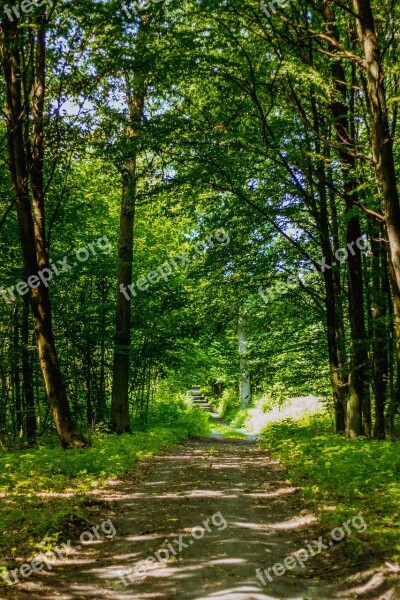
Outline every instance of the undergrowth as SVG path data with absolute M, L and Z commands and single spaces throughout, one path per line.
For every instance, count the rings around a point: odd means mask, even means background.
M 304 500 L 315 510 L 320 512 L 320 526 L 325 533 L 361 512 L 368 527 L 362 537 L 353 536 L 346 539 L 346 544 L 353 554 L 374 553 L 385 559 L 398 560 L 400 556 L 400 442 L 378 441 L 368 440 L 364 438 L 348 439 L 338 435 L 332 435 L 330 418 L 322 416 L 316 416 L 300 421 L 287 420 L 269 425 L 261 432 L 262 446 L 267 448 L 276 457 L 280 458 L 287 468 L 287 475 L 290 483 L 300 487 Z
M 149 428 L 145 431 L 134 431 L 132 435 L 111 435 L 104 433 L 97 433 L 93 436 L 92 447 L 88 449 L 72 449 L 64 451 L 57 447 L 44 446 L 0 454 L 0 568 L 7 566 L 17 557 L 27 557 L 39 548 L 43 549 L 43 540 L 54 541 L 78 528 L 84 531 L 96 508 L 96 502 L 89 492 L 104 485 L 109 480 L 119 478 L 142 458 L 154 454 L 166 447 L 181 442 L 189 437 L 206 434 L 209 430 L 208 417 L 199 409 L 173 401 L 167 406 L 160 402 L 159 411 L 152 412 Z

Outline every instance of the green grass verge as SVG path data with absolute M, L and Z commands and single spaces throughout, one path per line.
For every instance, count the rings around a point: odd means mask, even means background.
M 226 438 L 233 439 L 241 439 L 246 438 L 246 435 L 240 432 L 235 430 L 230 427 L 219 422 L 211 421 L 211 427 L 212 431 L 218 433 L 222 435 Z
M 398 560 L 400 556 L 400 442 L 378 442 L 362 438 L 350 440 L 331 433 L 331 425 L 328 418 L 319 416 L 301 422 L 289 420 L 269 425 L 261 434 L 263 447 L 267 448 L 286 465 L 288 478 L 291 483 L 301 488 L 303 497 L 314 510 L 320 510 L 320 521 L 321 531 L 327 532 L 340 525 L 360 512 L 369 527 L 361 536 L 346 537 L 346 546 L 354 554 L 362 555 L 371 553 L 387 560 Z
M 85 530 L 85 525 L 92 522 L 94 512 L 104 509 L 104 505 L 100 505 L 87 492 L 104 485 L 107 480 L 119 478 L 142 458 L 158 452 L 166 447 L 180 442 L 192 436 L 209 433 L 208 422 L 198 410 L 189 410 L 175 418 L 174 426 L 168 424 L 166 428 L 156 424 L 147 430 L 119 436 L 103 434 L 95 434 L 91 448 L 83 450 L 75 449 L 63 451 L 59 448 L 44 447 L 35 449 L 3 453 L 0 458 L 0 570 L 13 564 L 13 558 L 27 557 L 38 551 L 49 549 L 53 541 L 66 541 L 63 537 Z

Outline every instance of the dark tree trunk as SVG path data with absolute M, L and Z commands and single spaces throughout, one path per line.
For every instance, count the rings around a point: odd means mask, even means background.
M 23 410 L 21 393 L 20 372 L 19 350 L 20 348 L 19 313 L 18 308 L 20 303 L 16 302 L 13 315 L 13 329 L 14 333 L 13 342 L 14 349 L 13 366 L 13 381 L 15 404 L 15 420 L 14 439 L 23 433 Z
M 129 288 L 132 282 L 134 226 L 136 199 L 138 142 L 143 115 L 143 110 L 146 92 L 145 75 L 138 68 L 134 73 L 132 82 L 126 76 L 126 97 L 129 109 L 129 119 L 126 132 L 127 142 L 130 147 L 122 173 L 122 193 L 118 253 L 119 261 L 116 306 L 116 328 L 114 352 L 112 392 L 110 423 L 111 430 L 116 433 L 130 432 L 129 390 L 131 354 L 131 303 L 134 297 Z M 137 38 L 137 51 L 139 55 L 141 51 L 145 52 L 146 26 L 148 22 L 144 17 L 140 23 Z
M 342 361 L 342 356 L 338 343 L 339 337 L 340 319 L 337 305 L 338 297 L 337 289 L 335 291 L 335 269 L 327 268 L 323 273 L 325 288 L 325 301 L 327 332 L 327 337 L 330 374 L 330 379 L 333 396 L 335 415 L 335 429 L 336 433 L 341 433 L 345 431 L 346 405 L 348 389 L 345 377 L 345 366 Z M 320 200 L 320 210 L 316 216 L 319 232 L 321 249 L 328 265 L 333 265 L 334 259 L 330 237 L 328 215 L 326 186 L 322 183 L 325 178 L 325 172 L 321 162 L 317 168 L 319 172 L 318 180 L 319 180 L 318 188 Z M 339 288 L 339 296 L 342 295 Z
M 106 314 L 106 282 L 104 278 L 99 285 L 101 296 L 100 328 L 100 367 L 99 386 L 97 402 L 97 421 L 103 423 L 107 421 L 107 408 L 106 399 L 105 380 L 106 358 L 106 337 L 107 333 Z
M 391 389 L 389 411 L 389 434 L 391 439 L 395 440 L 395 415 L 397 406 L 400 404 L 400 289 L 397 284 L 397 280 L 395 276 L 395 270 L 391 260 L 390 249 L 388 247 L 388 254 L 389 274 L 393 297 L 393 303 L 392 326 L 396 334 L 395 338 L 396 373 L 397 375 L 396 384 L 393 383 L 394 377 L 394 369 L 392 369 Z M 390 342 L 393 349 L 393 341 Z
M 23 308 L 21 334 L 21 343 L 23 387 L 23 391 L 25 406 L 25 426 L 28 445 L 34 445 L 36 440 L 36 417 L 33 384 L 32 380 L 31 359 L 29 345 L 29 301 L 25 296 Z
M 122 291 L 126 289 L 129 296 L 129 286 L 132 282 L 133 244 L 133 237 L 136 191 L 136 159 L 131 159 L 128 164 L 127 169 L 123 174 L 123 182 L 118 255 L 119 259 L 117 296 L 116 303 L 116 326 L 111 412 L 111 431 L 118 433 L 130 432 L 129 393 L 131 334 L 131 299 L 126 297 Z
M 387 313 L 386 309 L 387 295 L 387 262 L 385 249 L 381 242 L 375 240 L 384 238 L 384 233 L 378 225 L 374 224 L 372 228 L 372 252 L 373 256 L 372 277 L 372 306 L 373 328 L 373 384 L 375 403 L 375 414 L 374 435 L 375 439 L 381 440 L 385 438 L 385 409 L 389 366 L 388 363 L 388 352 L 387 341 L 390 334 L 387 325 Z
M 335 93 L 331 106 L 334 122 L 344 183 L 345 210 L 348 215 L 348 221 L 346 230 L 347 262 L 347 270 L 349 294 L 349 317 L 351 338 L 350 343 L 350 365 L 346 431 L 348 437 L 355 437 L 363 434 L 367 436 L 371 436 L 371 415 L 368 382 L 368 356 L 364 314 L 362 263 L 361 252 L 356 242 L 361 238 L 361 233 L 359 217 L 353 214 L 353 208 L 358 200 L 357 191 L 355 152 L 355 140 L 350 129 L 349 114 L 347 103 L 347 94 L 346 75 L 341 59 L 331 61 L 332 76 Z M 331 3 L 325 1 L 324 12 L 328 32 L 334 39 L 339 40 L 339 33 L 336 25 Z M 328 48 L 331 53 L 336 53 L 336 48 L 332 43 Z
M 20 40 L 17 22 L 10 23 L 5 16 L 2 25 L 4 38 L 3 63 L 7 97 L 6 112 L 9 160 L 17 211 L 20 239 L 22 248 L 26 281 L 33 276 L 37 276 L 39 270 L 49 267 L 48 252 L 45 233 L 43 178 L 44 155 L 43 146 L 43 110 L 45 90 L 45 31 L 44 18 L 39 19 L 36 46 L 34 54 L 35 78 L 32 104 L 33 128 L 33 140 L 25 139 L 24 133 L 26 121 L 30 118 L 28 110 L 29 98 L 22 101 L 22 73 L 20 57 Z M 32 310 L 41 368 L 50 405 L 61 444 L 65 448 L 69 446 L 83 446 L 87 443 L 80 432 L 74 426 L 56 351 L 52 323 L 52 312 L 48 286 L 41 282 L 38 288 L 29 290 L 29 297 Z M 32 199 L 29 194 L 29 182 L 31 183 Z M 28 90 L 28 86 L 24 84 L 24 91 Z
M 386 227 L 393 272 L 397 286 L 400 290 L 400 207 L 393 150 L 393 139 L 390 129 L 382 63 L 379 49 L 375 23 L 370 0 L 353 0 L 353 5 L 356 15 L 356 23 L 358 35 L 364 54 L 367 79 L 370 111 L 371 143 L 371 149 L 379 190 L 382 196 Z

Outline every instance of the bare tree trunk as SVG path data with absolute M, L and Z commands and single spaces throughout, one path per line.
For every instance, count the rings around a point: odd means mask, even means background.
M 7 96 L 6 115 L 10 167 L 16 204 L 20 237 L 23 255 L 26 281 L 37 275 L 39 270 L 48 269 L 49 264 L 45 230 L 43 182 L 43 112 L 45 89 L 45 32 L 44 18 L 39 19 L 34 62 L 35 77 L 33 99 L 33 141 L 24 138 L 24 127 L 29 117 L 28 111 L 29 97 L 22 101 L 22 73 L 20 55 L 21 50 L 18 24 L 4 17 L 2 25 L 3 37 L 2 54 Z M 32 310 L 41 368 L 50 405 L 61 444 L 65 448 L 69 446 L 85 446 L 87 442 L 74 425 L 58 360 L 53 332 L 51 303 L 48 287 L 41 280 L 38 288 L 29 288 L 29 297 Z M 32 201 L 29 194 L 29 181 L 32 189 Z M 28 86 L 24 84 L 24 90 L 29 92 Z M 32 157 L 28 156 L 32 147 Z
M 347 105 L 347 95 L 346 74 L 340 59 L 332 61 L 332 77 L 335 90 L 335 96 L 332 101 L 331 106 L 334 122 L 344 183 L 345 210 L 349 217 L 346 229 L 347 263 L 347 270 L 349 293 L 349 317 L 351 338 L 350 345 L 350 365 L 346 431 L 348 437 L 355 437 L 363 434 L 367 436 L 371 436 L 371 415 L 368 382 L 368 356 L 364 315 L 362 263 L 361 253 L 357 243 L 361 236 L 359 217 L 352 214 L 352 209 L 358 200 L 355 173 L 356 162 L 352 151 L 355 147 L 354 133 L 350 131 L 349 112 Z M 324 2 L 324 14 L 329 34 L 338 40 L 339 34 L 330 2 Z M 329 47 L 330 53 L 335 53 L 336 49 L 334 45 L 330 43 Z
M 396 334 L 395 347 L 395 351 L 397 371 L 397 378 L 396 385 L 393 384 L 393 368 L 392 371 L 392 380 L 389 410 L 389 434 L 391 439 L 395 440 L 395 415 L 397 406 L 400 402 L 399 393 L 400 395 L 400 289 L 397 284 L 394 267 L 391 261 L 390 254 L 390 248 L 388 248 L 389 275 L 393 296 L 393 327 Z M 391 341 L 391 345 L 393 348 L 393 341 Z
M 21 392 L 20 371 L 19 355 L 20 341 L 18 301 L 15 304 L 13 315 L 13 354 L 15 353 L 12 366 L 13 372 L 13 382 L 15 405 L 15 417 L 14 439 L 19 436 L 23 435 L 23 412 Z
M 374 17 L 370 0 L 353 0 L 353 5 L 356 16 L 357 33 L 364 53 L 366 69 L 371 120 L 371 149 L 379 190 L 382 195 L 384 212 L 393 272 L 398 287 L 400 290 L 400 207 L 393 149 L 393 141 L 390 129 L 382 63 L 382 59 L 380 55 Z
M 129 399 L 130 358 L 131 342 L 131 299 L 129 295 L 129 287 L 132 283 L 133 241 L 136 192 L 136 157 L 129 159 L 123 178 L 118 254 L 119 258 L 117 295 L 116 302 L 116 328 L 114 354 L 113 377 L 111 412 L 111 430 L 117 433 L 130 432 Z
M 129 395 L 131 340 L 131 302 L 134 296 L 129 287 L 132 283 L 133 249 L 135 209 L 136 203 L 138 138 L 143 116 L 143 109 L 147 90 L 145 80 L 145 74 L 138 68 L 134 74 L 131 82 L 126 74 L 126 98 L 128 106 L 129 119 L 126 132 L 127 142 L 130 146 L 122 173 L 122 194 L 118 251 L 119 261 L 116 306 L 116 328 L 114 352 L 113 375 L 110 427 L 113 432 L 118 433 L 130 432 Z M 141 51 L 145 52 L 144 44 L 146 36 L 145 32 L 148 21 L 142 19 L 139 26 L 137 41 L 137 51 L 139 55 Z
M 21 344 L 23 387 L 23 391 L 25 406 L 25 426 L 28 445 L 34 445 L 36 440 L 36 419 L 33 384 L 32 377 L 31 360 L 29 348 L 29 300 L 25 297 L 24 299 L 21 330 Z
M 388 364 L 388 352 L 387 341 L 390 334 L 387 325 L 387 313 L 386 309 L 387 295 L 387 287 L 386 280 L 388 276 L 387 271 L 387 261 L 382 243 L 375 239 L 383 237 L 383 233 L 377 224 L 373 224 L 372 231 L 372 249 L 373 257 L 372 280 L 372 306 L 373 328 L 373 383 L 375 403 L 375 416 L 374 435 L 375 439 L 381 440 L 385 438 L 385 407 L 387 390 L 389 365 Z
M 247 352 L 248 344 L 245 319 L 241 314 L 238 318 L 237 334 L 238 338 L 239 360 L 240 373 L 239 377 L 240 385 L 239 384 L 240 392 L 240 401 L 241 407 L 247 407 L 251 401 L 251 378 L 248 369 Z

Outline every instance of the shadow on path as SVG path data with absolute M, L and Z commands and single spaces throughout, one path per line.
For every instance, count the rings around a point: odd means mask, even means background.
M 14 599 L 67 600 L 77 599 L 156 600 L 272 600 L 283 599 L 400 598 L 386 590 L 387 583 L 379 570 L 350 568 L 338 546 L 309 560 L 304 569 L 298 568 L 288 572 L 263 586 L 256 577 L 255 569 L 267 569 L 304 545 L 304 540 L 319 538 L 312 526 L 316 519 L 304 509 L 296 489 L 285 483 L 283 469 L 253 442 L 248 440 L 227 440 L 213 437 L 191 440 L 160 455 L 143 461 L 133 473 L 100 492 L 101 499 L 112 503 L 114 513 L 103 518 L 111 517 L 117 532 L 113 540 L 102 539 L 78 551 L 66 560 L 53 563 L 53 569 L 31 577 L 12 588 L 7 588 L 5 597 Z M 147 560 L 145 571 L 126 587 L 118 577 L 166 546 L 168 541 L 175 550 L 165 564 Z M 220 512 L 228 525 L 224 527 L 220 517 L 208 522 L 208 528 L 201 539 L 193 539 L 192 527 L 204 527 L 203 522 Z M 186 546 L 179 551 L 175 540 L 180 537 Z

